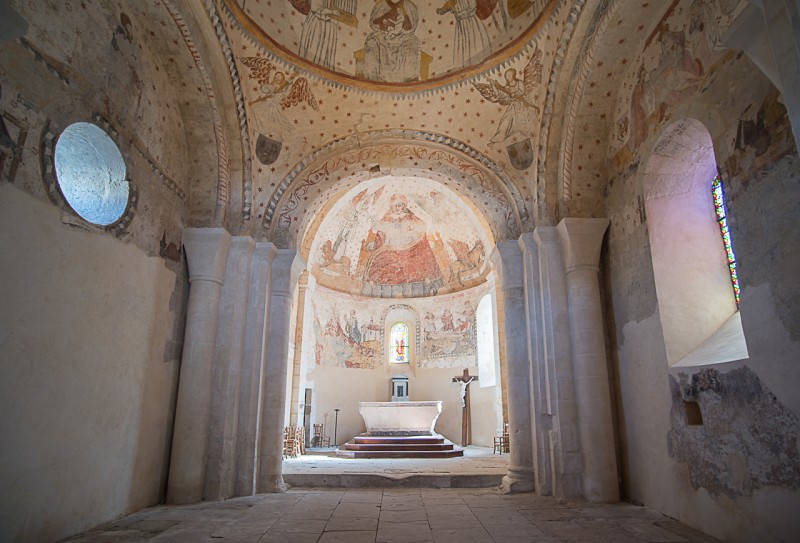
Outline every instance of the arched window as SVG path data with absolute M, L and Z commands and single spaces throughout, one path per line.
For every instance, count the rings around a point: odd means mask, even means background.
M 390 339 L 392 348 L 390 361 L 393 363 L 409 363 L 409 330 L 407 324 L 398 321 L 397 323 L 393 324 L 390 331 Z
M 720 217 L 716 198 L 709 198 L 710 193 L 716 194 L 714 181 L 717 174 L 717 164 L 711 135 L 702 123 L 693 119 L 683 119 L 669 126 L 658 140 L 646 164 L 643 182 L 646 216 L 659 316 L 668 363 L 674 367 L 706 365 L 748 358 L 747 348 L 737 304 L 737 295 L 731 297 L 731 279 L 736 280 L 733 252 L 727 253 L 720 244 L 720 229 L 724 226 L 723 236 L 726 250 L 730 241 L 725 214 Z
M 727 259 L 735 300 L 738 308 L 740 299 L 740 290 L 736 265 L 736 260 L 732 245 L 727 219 L 727 215 L 723 188 L 720 177 L 717 175 L 712 182 L 712 193 L 716 217 L 719 224 Z

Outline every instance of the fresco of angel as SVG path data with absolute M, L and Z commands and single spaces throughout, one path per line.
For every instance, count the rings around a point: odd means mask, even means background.
M 319 111 L 318 103 L 312 92 L 308 81 L 305 77 L 301 77 L 296 73 L 287 73 L 276 69 L 275 65 L 267 59 L 259 57 L 241 57 L 242 63 L 249 68 L 251 78 L 256 79 L 261 96 L 250 102 L 251 108 L 261 103 L 266 103 L 254 116 L 256 126 L 264 129 L 259 131 L 279 140 L 292 133 L 295 129 L 284 114 L 283 111 L 299 104 L 305 104 L 315 111 Z
M 513 135 L 518 134 L 528 137 L 532 135 L 538 116 L 539 108 L 535 103 L 537 99 L 537 92 L 542 80 L 542 51 L 537 47 L 524 70 L 522 80 L 518 79 L 516 69 L 512 68 L 507 69 L 504 74 L 504 83 L 494 79 L 487 83 L 474 83 L 474 86 L 484 98 L 493 103 L 497 103 L 507 107 L 490 142 L 497 143 L 505 141 Z

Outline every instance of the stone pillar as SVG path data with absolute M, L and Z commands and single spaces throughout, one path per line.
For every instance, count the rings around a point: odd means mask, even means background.
M 288 489 L 282 478 L 282 439 L 285 420 L 286 387 L 289 361 L 288 354 L 290 331 L 290 322 L 293 291 L 300 274 L 305 267 L 305 263 L 294 249 L 279 249 L 272 265 L 271 290 L 268 318 L 265 324 L 267 339 L 265 369 L 262 375 L 262 390 L 260 412 L 260 430 L 258 454 L 258 472 L 256 476 L 256 491 L 260 493 L 265 492 L 282 492 Z
M 540 308 L 540 282 L 538 249 L 531 233 L 525 233 L 520 237 L 519 242 L 523 260 L 526 322 L 529 339 L 528 347 L 530 364 L 529 371 L 529 381 L 531 389 L 531 401 L 530 412 L 532 443 L 534 454 L 534 473 L 537 492 L 541 495 L 553 495 L 551 451 L 551 441 L 552 415 L 549 408 L 548 379 L 547 367 L 544 363 L 544 347 L 541 329 L 543 317 Z
M 211 413 L 209 433 L 209 446 L 204 494 L 205 500 L 220 500 L 230 498 L 234 491 L 234 476 L 238 427 L 238 416 L 244 333 L 250 275 L 251 258 L 256 242 L 247 235 L 232 238 L 221 296 L 215 355 Z
M 270 242 L 258 242 L 254 250 L 251 263 L 245 323 L 243 363 L 240 378 L 240 399 L 239 403 L 236 469 L 234 489 L 234 495 L 239 496 L 251 495 L 255 493 L 255 483 L 258 425 L 262 375 L 264 371 L 266 336 L 265 324 L 269 304 L 272 263 L 277 251 Z
M 598 277 L 600 252 L 602 240 L 609 223 L 608 219 L 588 219 L 566 218 L 559 223 L 558 229 L 564 255 L 567 282 L 574 381 L 577 401 L 583 469 L 583 494 L 587 500 L 597 502 L 615 502 L 619 500 L 618 478 L 608 370 Z
M 222 228 L 188 228 L 184 231 L 183 243 L 186 250 L 191 284 L 186 317 L 185 338 L 180 373 L 167 494 L 167 502 L 177 504 L 199 502 L 203 495 L 208 443 L 213 369 L 220 299 L 231 235 Z
M 526 327 L 522 261 L 519 247 L 515 241 L 505 241 L 498 244 L 491 255 L 491 261 L 498 272 L 500 287 L 502 291 L 504 307 L 505 352 L 507 372 L 510 446 L 509 470 L 502 483 L 503 491 L 507 493 L 526 492 L 534 490 L 533 456 L 530 420 L 530 399 L 528 347 L 528 338 Z
M 573 376 L 569 330 L 570 326 L 564 260 L 556 227 L 541 226 L 536 228 L 532 237 L 536 244 L 538 264 L 538 278 L 535 296 L 536 319 L 539 324 L 537 337 L 541 343 L 541 357 L 542 393 L 546 395 L 541 404 L 541 432 L 548 432 L 542 439 L 550 447 L 546 452 L 550 460 L 541 467 L 552 471 L 548 478 L 551 482 L 553 495 L 563 500 L 582 497 L 581 464 L 581 446 L 578 429 L 578 417 Z
M 298 281 L 297 316 L 295 322 L 295 331 L 294 335 L 295 347 L 293 352 L 292 369 L 292 387 L 290 405 L 290 425 L 295 426 L 300 426 L 300 386 L 303 328 L 304 330 L 304 318 L 306 306 L 305 302 L 308 285 L 309 277 L 307 270 L 300 274 Z

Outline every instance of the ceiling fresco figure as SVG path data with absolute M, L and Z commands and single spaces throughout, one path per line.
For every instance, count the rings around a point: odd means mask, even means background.
M 459 67 L 466 66 L 479 58 L 488 54 L 491 50 L 490 39 L 485 25 L 483 21 L 491 15 L 497 4 L 497 0 L 447 0 L 441 7 L 436 10 L 437 14 L 442 15 L 452 13 L 455 18 L 455 31 L 453 55 L 454 66 Z
M 380 220 L 374 224 L 362 246 L 362 250 L 368 253 L 364 272 L 365 290 L 377 286 L 396 286 L 412 284 L 422 284 L 426 295 L 435 294 L 443 284 L 443 276 L 427 236 L 427 227 L 425 222 L 409 209 L 407 196 L 396 194 L 391 197 L 389 208 Z
M 244 57 L 240 59 L 250 70 L 250 75 L 257 80 L 261 96 L 249 102 L 250 108 L 263 102 L 265 105 L 261 107 L 261 114 L 253 117 L 258 120 L 256 129 L 274 139 L 281 141 L 294 134 L 294 128 L 292 124 L 286 117 L 283 111 L 299 104 L 305 104 L 315 111 L 319 111 L 318 103 L 311 90 L 307 79 L 294 73 L 287 74 L 281 71 L 276 70 L 274 65 L 269 60 L 259 57 Z
M 355 14 L 356 6 L 356 0 L 289 0 L 295 9 L 306 16 L 302 29 L 299 47 L 299 54 L 311 62 L 332 70 L 336 69 L 336 58 L 337 38 L 341 23 L 354 27 L 358 26 Z
M 538 117 L 539 109 L 536 105 L 536 91 L 542 80 L 542 50 L 537 48 L 524 69 L 522 81 L 518 78 L 516 69 L 510 68 L 505 71 L 503 83 L 494 79 L 487 83 L 474 83 L 474 86 L 480 93 L 487 100 L 507 107 L 490 142 L 495 143 L 503 142 L 517 133 L 527 137 L 532 135 Z
M 409 0 L 378 0 L 370 14 L 369 24 L 372 31 L 367 37 L 364 47 L 364 76 L 368 79 L 379 81 L 396 82 L 419 80 L 420 68 L 420 49 L 419 40 L 415 34 L 419 19 L 416 5 Z

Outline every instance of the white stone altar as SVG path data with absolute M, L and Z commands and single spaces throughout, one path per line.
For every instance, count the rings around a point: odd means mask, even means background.
M 406 402 L 359 402 L 359 411 L 365 423 L 368 435 L 384 436 L 395 435 L 432 435 L 437 420 L 442 410 L 442 401 L 408 401 Z

